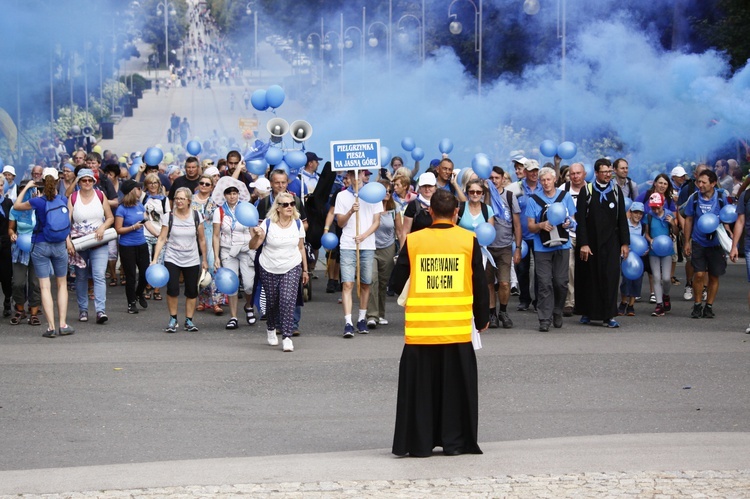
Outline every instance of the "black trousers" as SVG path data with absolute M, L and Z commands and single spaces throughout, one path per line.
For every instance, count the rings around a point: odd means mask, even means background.
M 11 244 L 9 238 L 5 237 L 0 240 L 0 282 L 6 303 L 10 303 L 12 292 L 12 267 Z
M 150 263 L 149 256 L 148 245 L 145 243 L 138 246 L 125 246 L 119 245 L 119 251 L 121 262 L 121 266 L 124 270 L 126 278 L 126 295 L 128 303 L 134 303 L 139 296 L 144 292 L 147 283 L 145 274 Z M 136 285 L 136 276 L 138 278 Z

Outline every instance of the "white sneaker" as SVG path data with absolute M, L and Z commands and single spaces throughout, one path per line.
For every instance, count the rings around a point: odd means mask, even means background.
M 292 339 L 288 337 L 282 340 L 282 346 L 283 352 L 293 352 L 294 349 Z
M 382 317 L 381 316 L 378 320 L 378 325 L 388 325 L 388 320 Z
M 376 328 L 376 327 L 378 323 L 375 318 L 369 318 L 367 321 L 367 327 L 370 328 Z
M 750 325 L 746 328 L 745 332 L 746 334 L 750 334 Z
M 685 301 L 688 301 L 693 300 L 693 290 L 692 286 L 688 285 L 687 285 L 684 292 L 683 297 Z
M 275 329 L 271 330 L 267 330 L 267 341 L 270 346 L 277 346 L 278 344 L 278 340 Z

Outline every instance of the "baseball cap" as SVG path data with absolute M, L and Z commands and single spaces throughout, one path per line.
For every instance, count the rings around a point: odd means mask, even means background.
M 210 166 L 204 170 L 203 174 L 211 176 L 220 174 L 219 169 L 214 166 Z
M 271 188 L 270 182 L 267 178 L 263 177 L 259 177 L 254 183 L 254 187 L 260 192 L 267 193 L 265 192 L 270 192 Z
M 687 175 L 686 171 L 683 167 L 678 165 L 671 170 L 671 177 L 682 177 Z
M 418 180 L 418 187 L 425 186 L 436 186 L 436 178 L 434 174 L 429 172 L 424 172 L 426 173 L 421 174 Z
M 143 184 L 135 181 L 131 179 L 128 179 L 123 182 L 120 187 L 121 192 L 126 195 L 130 193 L 135 187 L 142 188 Z
M 2 173 L 9 173 L 15 176 L 16 174 L 16 172 L 14 166 L 10 165 L 7 165 L 3 167 Z
M 511 159 L 513 163 L 518 163 L 524 166 L 526 166 L 529 160 L 525 157 L 521 155 L 518 155 L 511 158 Z
M 57 169 L 49 167 L 45 167 L 47 168 L 44 168 L 42 174 L 42 178 L 46 178 L 48 176 L 52 176 L 55 180 L 59 179 L 59 174 Z
M 633 212 L 645 212 L 645 208 L 642 202 L 633 202 L 630 207 L 630 211 Z
M 307 153 L 306 151 L 307 162 L 313 161 L 313 160 L 317 161 L 321 161 L 324 159 L 316 155 L 316 153 L 308 151 Z
M 651 194 L 651 195 L 648 202 L 650 207 L 659 207 L 663 206 L 664 202 L 664 197 L 661 193 L 655 192 Z
M 526 163 L 520 163 L 524 165 L 524 169 L 528 171 L 533 170 L 537 170 L 539 169 L 539 165 L 538 161 L 534 160 L 530 160 L 525 158 L 520 158 L 526 161 L 524 162 Z

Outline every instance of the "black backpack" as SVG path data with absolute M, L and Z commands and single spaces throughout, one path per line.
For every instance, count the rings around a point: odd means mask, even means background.
M 542 244 L 546 247 L 552 247 L 561 246 L 568 242 L 569 238 L 568 230 L 563 227 L 563 223 L 558 225 L 554 226 L 553 230 L 548 232 L 543 230 L 539 232 Z M 547 221 L 547 210 L 550 205 L 540 198 L 537 194 L 533 194 L 531 197 L 542 209 L 539 222 Z M 561 202 L 564 198 L 567 192 L 561 190 L 554 202 Z

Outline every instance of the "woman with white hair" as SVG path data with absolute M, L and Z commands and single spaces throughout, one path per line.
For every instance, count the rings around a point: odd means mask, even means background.
M 252 237 L 251 229 L 238 222 L 235 211 L 240 201 L 249 201 L 250 197 L 249 191 L 244 183 L 231 177 L 222 177 L 217 183 L 211 200 L 219 207 L 213 212 L 213 231 L 212 242 L 214 257 L 214 267 L 216 271 L 221 267 L 228 268 L 243 279 L 244 287 L 245 303 L 244 308 L 247 323 L 252 326 L 256 321 L 253 308 L 253 292 L 252 287 L 255 277 L 255 251 L 250 249 L 249 244 Z M 238 292 L 234 291 L 229 297 L 230 318 L 226 325 L 226 329 L 238 329 L 237 313 L 238 301 Z

